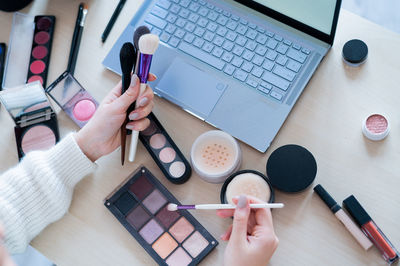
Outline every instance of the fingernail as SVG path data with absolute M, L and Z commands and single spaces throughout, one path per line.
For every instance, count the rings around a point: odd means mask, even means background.
M 237 207 L 241 209 L 245 208 L 247 204 L 247 199 L 245 195 L 240 195 L 238 202 Z
M 134 119 L 138 118 L 139 114 L 137 113 L 132 113 L 129 115 L 129 119 L 132 120 L 136 120 Z
M 132 130 L 134 129 L 132 125 L 127 124 L 126 127 L 127 129 Z
M 148 100 L 148 99 L 149 98 L 146 97 L 142 98 L 139 102 L 139 106 L 143 106 L 147 104 Z
M 134 74 L 131 79 L 131 83 L 130 86 L 135 86 L 138 80 L 138 78 L 136 74 Z

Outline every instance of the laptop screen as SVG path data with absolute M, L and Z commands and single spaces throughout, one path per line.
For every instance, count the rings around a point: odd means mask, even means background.
M 330 35 L 333 21 L 336 4 L 336 0 L 268 0 L 253 0 L 260 4 L 276 11 L 324 33 Z

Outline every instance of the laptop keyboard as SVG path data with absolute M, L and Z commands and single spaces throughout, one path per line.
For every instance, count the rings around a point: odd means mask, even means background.
M 145 23 L 153 33 L 159 35 L 160 41 L 187 54 L 244 83 L 265 95 L 281 102 L 290 90 L 292 84 L 312 51 L 269 30 L 251 23 L 240 17 L 203 0 L 158 0 L 150 13 L 145 19 Z

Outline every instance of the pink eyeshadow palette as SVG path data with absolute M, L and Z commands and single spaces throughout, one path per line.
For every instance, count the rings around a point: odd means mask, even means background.
M 51 50 L 54 30 L 55 24 L 55 16 L 35 16 L 34 21 L 35 26 L 29 66 L 27 78 L 27 83 L 31 82 L 38 81 L 45 87 L 46 87 L 47 76 L 48 72 Z
M 218 244 L 217 240 L 186 210 L 180 210 L 175 212 L 171 212 L 167 210 L 168 203 L 180 204 L 178 200 L 151 174 L 147 168 L 141 166 L 108 196 L 105 200 L 104 204 L 117 219 L 159 265 L 196 265 L 215 248 Z
M 191 169 L 190 165 L 182 153 L 169 135 L 153 113 L 150 113 L 147 118 L 150 120 L 150 124 L 148 128 L 141 132 L 140 131 L 139 137 L 141 141 L 164 174 L 169 181 L 176 184 L 181 184 L 187 181 L 190 177 L 191 173 Z
M 98 103 L 81 85 L 70 73 L 66 71 L 45 90 L 50 96 L 67 114 L 77 125 L 81 128 L 87 123 L 94 114 L 98 107 Z
M 28 152 L 36 150 L 46 150 L 54 146 L 59 140 L 59 133 L 56 115 L 40 83 L 37 81 L 15 88 L 11 88 L 0 92 L 0 99 L 15 122 L 16 125 L 14 129 L 19 160 Z

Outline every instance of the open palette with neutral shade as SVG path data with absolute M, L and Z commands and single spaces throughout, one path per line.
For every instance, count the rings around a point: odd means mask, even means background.
M 176 198 L 150 173 L 148 169 L 142 166 L 134 173 L 106 198 L 105 205 L 121 223 L 152 257 L 159 265 L 196 265 L 218 245 L 217 241 L 187 210 L 181 210 L 173 212 L 167 210 L 168 203 L 180 204 Z

